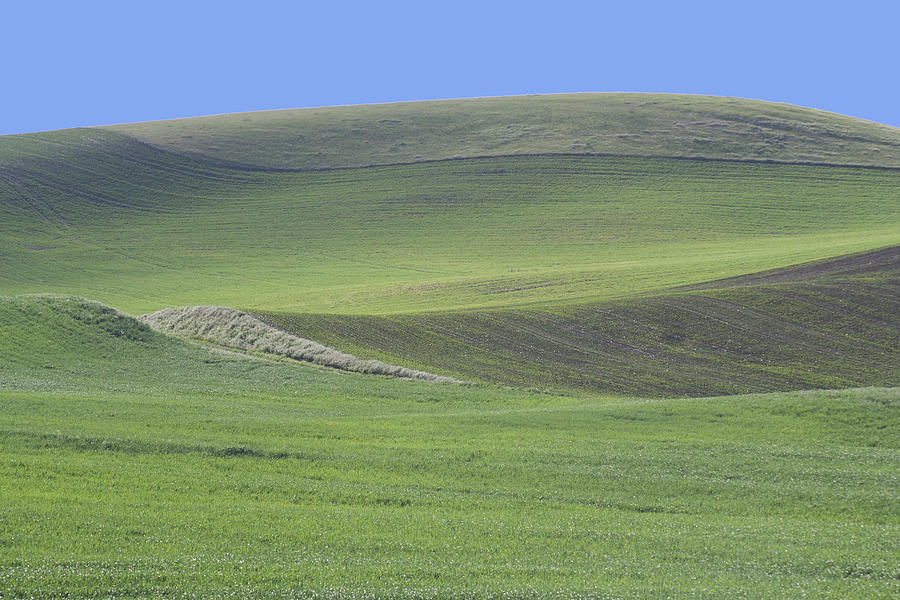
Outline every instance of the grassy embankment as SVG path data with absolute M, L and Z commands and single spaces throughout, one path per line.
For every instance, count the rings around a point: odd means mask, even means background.
M 161 335 L 97 305 L 70 300 L 23 297 L 0 300 L 0 524 L 0 589 L 5 597 L 375 597 L 642 597 L 873 598 L 894 596 L 900 589 L 896 558 L 900 528 L 896 503 L 900 418 L 897 391 L 875 389 L 655 401 L 608 397 L 574 398 L 495 389 L 430 384 L 304 368 L 210 350 Z
M 176 309 L 165 309 L 141 316 L 139 320 L 159 332 L 251 354 L 261 354 L 269 358 L 278 357 L 351 372 L 391 376 L 438 383 L 463 383 L 455 379 L 393 365 L 372 359 L 364 360 L 352 355 L 295 335 L 266 323 L 251 314 L 231 308 L 208 306 L 195 306 Z

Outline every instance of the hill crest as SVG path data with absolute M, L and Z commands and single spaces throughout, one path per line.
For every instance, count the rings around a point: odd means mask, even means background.
M 247 167 L 300 170 L 423 162 L 454 158 L 546 154 L 657 156 L 900 167 L 900 129 L 890 126 L 823 111 L 786 104 L 738 98 L 671 94 L 604 93 L 491 97 L 251 112 L 108 126 L 110 130 L 126 134 L 159 147 Z

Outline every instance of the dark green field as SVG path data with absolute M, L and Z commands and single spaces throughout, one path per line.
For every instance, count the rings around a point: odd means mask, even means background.
M 894 598 L 900 590 L 900 129 L 818 111 L 741 99 L 668 95 L 606 94 L 483 99 L 269 112 L 0 137 L 0 598 Z M 284 358 L 276 344 L 219 335 L 211 316 L 201 343 L 154 331 L 131 315 L 188 305 L 233 306 L 288 332 L 356 355 L 463 380 L 465 384 L 424 382 L 342 371 Z

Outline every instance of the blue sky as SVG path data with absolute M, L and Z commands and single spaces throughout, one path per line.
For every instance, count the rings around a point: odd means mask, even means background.
M 748 97 L 815 107 L 900 126 L 900 3 L 859 1 L 843 3 L 762 0 L 751 2 L 526 2 L 270 2 L 262 0 L 237 4 L 194 2 L 32 2 L 5 4 L 0 21 L 3 79 L 0 134 L 254 110 L 442 98 L 581 91 L 680 92 Z

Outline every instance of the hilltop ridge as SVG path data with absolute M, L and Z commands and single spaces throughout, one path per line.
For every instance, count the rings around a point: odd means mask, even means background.
M 843 115 L 785 104 L 737 98 L 675 94 L 599 93 L 477 98 L 251 112 L 110 126 L 109 130 L 130 135 L 161 148 L 198 155 L 246 167 L 299 170 L 409 163 L 456 158 L 540 154 L 656 156 L 840 164 L 900 167 L 900 129 Z

